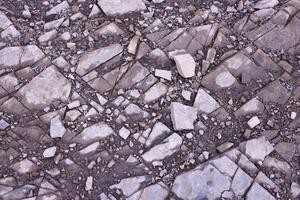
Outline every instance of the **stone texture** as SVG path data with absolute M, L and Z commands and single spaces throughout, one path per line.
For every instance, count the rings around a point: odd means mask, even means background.
M 214 111 L 220 107 L 219 103 L 212 97 L 203 89 L 200 88 L 197 93 L 193 106 L 198 109 L 198 111 L 208 114 Z
M 171 118 L 174 130 L 185 130 L 194 129 L 194 125 L 193 124 L 194 122 L 197 118 L 197 109 L 193 108 L 194 107 L 187 106 L 177 102 L 172 102 L 170 107 L 171 113 Z
M 182 55 L 177 55 L 173 57 L 174 60 L 176 64 L 177 69 L 180 75 L 185 78 L 189 78 L 194 76 L 195 74 L 196 63 L 195 62 L 193 58 L 190 54 L 180 54 Z
M 143 1 L 141 0 L 116 0 L 112 2 L 113 1 L 107 0 L 98 0 L 98 4 L 104 13 L 109 16 L 122 15 L 132 12 L 136 12 L 147 9 Z

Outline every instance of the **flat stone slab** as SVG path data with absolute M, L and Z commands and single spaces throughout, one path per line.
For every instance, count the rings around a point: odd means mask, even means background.
M 194 129 L 194 124 L 193 126 L 194 121 L 197 119 L 197 109 L 193 107 L 187 106 L 177 102 L 172 102 L 170 107 L 171 111 L 171 118 L 174 130 L 187 130 Z
M 99 65 L 104 63 L 109 60 L 115 56 L 119 54 L 123 51 L 123 47 L 119 44 L 112 44 L 112 45 L 105 47 L 86 53 L 81 57 L 80 57 L 76 71 L 76 73 L 80 75 L 84 75 L 90 71 L 98 67 Z
M 98 4 L 102 10 L 107 16 L 111 16 L 122 15 L 132 12 L 136 12 L 141 11 L 146 9 L 146 7 L 143 1 L 141 0 L 98 0 Z
M 16 95 L 21 98 L 21 102 L 27 107 L 33 109 L 41 109 L 52 104 L 53 101 L 58 100 L 65 103 L 68 99 L 71 91 L 71 83 L 57 70 L 55 66 L 50 66 L 30 81 L 30 82 L 20 89 Z
M 220 107 L 219 103 L 210 95 L 203 89 L 200 88 L 197 93 L 193 106 L 198 109 L 199 112 L 202 112 L 208 114 L 214 111 Z

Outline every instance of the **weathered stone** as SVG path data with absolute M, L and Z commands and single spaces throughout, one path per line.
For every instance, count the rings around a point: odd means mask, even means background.
M 123 127 L 119 130 L 119 134 L 125 141 L 127 139 L 130 134 L 130 132 L 127 128 Z
M 171 81 L 172 77 L 172 75 L 171 71 L 165 70 L 156 69 L 155 72 L 155 76 L 163 78 L 167 80 Z
M 63 124 L 59 115 L 57 115 L 57 116 L 51 119 L 50 128 L 50 136 L 53 138 L 59 138 L 63 137 L 64 133 L 65 135 L 66 130 Z
M 76 71 L 76 73 L 80 75 L 84 75 L 88 72 L 98 67 L 99 65 L 104 63 L 109 60 L 115 56 L 119 54 L 123 51 L 123 47 L 119 44 L 112 44 L 112 45 L 102 48 L 95 50 L 91 52 L 85 53 L 79 60 L 78 65 Z
M 27 84 L 18 91 L 17 96 L 21 97 L 21 102 L 27 107 L 33 109 L 41 109 L 45 107 L 51 105 L 52 101 L 59 100 L 65 103 L 68 99 L 71 91 L 71 84 L 54 66 L 50 66 L 33 79 Z
M 146 180 L 145 177 L 146 176 L 138 176 L 136 177 L 131 177 L 123 179 L 117 184 L 111 186 L 111 188 L 116 188 L 121 189 L 126 198 L 130 196 L 139 190 L 142 183 Z
M 151 162 L 157 160 L 161 160 L 171 155 L 176 152 L 179 148 L 182 142 L 182 139 L 178 134 L 174 133 L 173 134 L 166 138 L 162 143 L 157 145 L 153 147 L 142 155 L 142 158 L 147 162 Z
M 167 93 L 168 87 L 164 84 L 160 82 L 158 82 L 158 83 L 154 85 L 145 93 L 144 98 L 144 102 L 147 103 L 157 100 L 161 97 Z
M 170 107 L 171 113 L 171 117 L 174 130 L 185 130 L 194 129 L 194 125 L 193 124 L 194 122 L 197 118 L 197 109 L 189 106 L 187 106 L 177 102 L 172 102 Z
M 208 114 L 214 111 L 220 107 L 219 103 L 212 97 L 203 89 L 200 88 L 197 93 L 193 106 L 198 109 L 199 112 L 202 112 Z
M 4 119 L 0 119 L 0 130 L 3 130 L 7 128 L 8 126 L 9 128 L 9 123 L 7 123 Z
M 65 19 L 66 18 L 62 17 L 58 19 L 53 21 L 48 22 L 44 24 L 44 30 L 50 30 L 59 28 L 64 21 Z
M 294 182 L 291 184 L 291 192 L 292 198 L 297 199 L 295 198 L 299 197 L 300 193 L 300 188 L 299 184 L 298 184 Z
M 88 176 L 85 184 L 85 190 L 87 191 L 92 190 L 93 186 L 93 177 L 92 176 Z
M 102 27 L 94 32 L 98 37 L 103 36 L 107 36 L 105 35 L 112 36 L 121 35 L 125 32 L 123 30 L 118 27 L 115 23 L 109 23 L 109 24 Z
M 40 43 L 44 43 L 49 41 L 55 38 L 57 34 L 57 30 L 52 30 L 48 32 L 47 32 L 40 36 L 39 37 L 38 39 Z
M 104 13 L 109 16 L 121 15 L 126 14 L 132 12 L 137 12 L 146 9 L 146 7 L 143 1 L 141 0 L 116 0 L 112 1 L 108 0 L 98 0 L 98 4 Z
M 253 180 L 250 176 L 245 173 L 240 167 L 235 174 L 235 175 L 232 182 L 231 188 L 235 195 L 236 196 L 243 196 L 251 185 L 251 184 Z
M 58 14 L 63 11 L 69 8 L 69 5 L 67 1 L 64 1 L 60 3 L 55 6 L 48 11 L 46 12 L 46 16 Z
M 152 130 L 149 135 L 147 139 L 145 144 L 148 146 L 150 146 L 154 141 L 160 137 L 161 137 L 165 134 L 170 133 L 170 129 L 167 126 L 160 122 L 158 122 L 153 126 Z
M 173 57 L 174 61 L 176 62 L 176 66 L 179 73 L 179 74 L 185 78 L 189 78 L 194 76 L 195 74 L 195 70 L 196 64 L 193 58 L 190 54 L 180 54 L 182 55 L 177 55 Z
M 292 161 L 294 155 L 296 151 L 296 145 L 292 143 L 284 142 L 280 142 L 278 143 L 277 143 L 275 147 L 275 151 L 281 155 L 285 160 L 289 162 Z
M 222 157 L 215 159 L 209 162 L 216 167 L 222 174 L 226 174 L 230 176 L 231 177 L 233 177 L 236 172 L 236 171 L 238 167 L 235 163 L 226 156 L 222 156 Z
M 241 116 L 249 114 L 253 114 L 254 113 L 258 114 L 264 111 L 264 107 L 263 103 L 258 100 L 257 98 L 254 98 L 250 100 L 238 109 L 234 114 L 237 116 Z
M 89 144 L 97 141 L 113 134 L 114 132 L 110 126 L 103 122 L 99 122 L 99 123 L 94 124 L 86 128 L 78 135 L 73 139 L 74 141 L 79 143 L 82 144 Z
M 250 160 L 257 161 L 263 161 L 267 155 L 269 155 L 274 149 L 272 145 L 263 137 L 259 137 L 261 138 L 252 139 L 247 141 L 240 144 L 240 147 L 250 159 Z
M 259 124 L 260 124 L 260 121 L 258 117 L 256 116 L 252 117 L 247 123 L 251 129 L 252 128 L 253 128 Z
M 49 158 L 54 157 L 55 153 L 56 153 L 57 147 L 55 146 L 51 147 L 50 147 L 44 150 L 43 155 L 44 158 Z
M 24 174 L 32 172 L 37 171 L 38 167 L 37 165 L 30 160 L 28 159 L 24 159 L 11 165 L 10 168 L 16 171 L 21 174 Z
M 279 2 L 278 0 L 261 0 L 257 2 L 255 6 L 255 8 L 262 9 L 271 8 L 277 5 Z
M 177 196 L 183 199 L 189 200 L 200 199 L 207 199 L 211 200 L 219 198 L 223 192 L 229 190 L 230 188 L 231 181 L 229 177 L 220 173 L 216 168 L 209 164 L 210 165 L 204 166 L 199 165 L 196 169 L 186 172 L 185 172 L 176 177 L 173 185 L 172 190 Z
M 267 200 L 265 199 L 272 200 L 276 200 L 276 198 L 275 198 L 267 191 L 261 186 L 257 183 L 254 182 L 254 183 L 249 191 L 246 196 L 246 199 L 249 200 Z

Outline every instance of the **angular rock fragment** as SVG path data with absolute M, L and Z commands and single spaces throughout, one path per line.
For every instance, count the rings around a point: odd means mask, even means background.
M 170 133 L 170 129 L 167 126 L 160 122 L 158 122 L 153 126 L 152 130 L 149 135 L 146 141 L 146 146 L 150 146 L 156 139 L 164 135 L 165 134 Z
M 274 148 L 264 137 L 260 137 L 255 139 L 249 140 L 240 144 L 240 147 L 250 159 L 256 162 L 257 161 L 263 161 L 267 155 L 268 156 L 274 149 Z
M 264 104 L 257 99 L 258 98 L 254 98 L 250 100 L 237 110 L 235 113 L 236 116 L 246 115 L 249 114 L 256 113 L 258 114 L 264 111 Z
M 113 134 L 114 132 L 110 126 L 103 122 L 99 122 L 99 123 L 94 124 L 86 128 L 78 135 L 73 139 L 74 141 L 79 143 L 82 144 L 89 144 L 96 141 L 104 138 Z
M 275 198 L 267 191 L 261 186 L 257 183 L 254 183 L 249 191 L 246 196 L 246 199 L 249 200 L 267 200 L 265 199 L 272 200 L 276 200 L 276 198 Z
M 193 170 L 183 173 L 176 177 L 173 185 L 172 190 L 177 196 L 183 199 L 189 200 L 200 199 L 216 199 L 220 197 L 223 192 L 230 189 L 231 181 L 229 177 L 221 173 L 213 166 L 210 164 L 205 166 L 199 166 Z
M 71 90 L 71 84 L 54 66 L 50 66 L 33 79 L 27 84 L 18 91 L 17 96 L 21 97 L 21 102 L 27 107 L 33 109 L 42 109 L 47 106 L 51 105 L 52 101 L 59 100 L 63 102 L 68 100 Z
M 123 15 L 132 12 L 137 12 L 146 9 L 146 7 L 143 1 L 141 0 L 113 0 L 115 1 L 107 0 L 98 0 L 98 4 L 104 13 L 108 16 Z
M 155 160 L 161 160 L 171 155 L 176 152 L 179 148 L 182 142 L 182 139 L 178 134 L 174 133 L 173 134 L 166 138 L 162 143 L 157 145 L 153 147 L 142 155 L 142 158 L 147 162 L 151 162 Z
M 160 82 L 158 82 L 158 83 L 151 87 L 144 95 L 144 102 L 147 103 L 154 101 L 158 99 L 167 93 L 168 87 L 164 84 Z
M 171 113 L 171 117 L 174 130 L 187 130 L 194 129 L 194 122 L 197 118 L 197 109 L 189 106 L 187 106 L 177 102 L 172 102 L 170 107 Z
M 197 108 L 199 112 L 202 112 L 208 114 L 214 111 L 220 107 L 219 103 L 212 97 L 203 89 L 200 88 L 197 93 L 194 103 L 193 107 Z
M 95 50 L 91 52 L 85 53 L 79 60 L 78 65 L 76 71 L 76 73 L 80 75 L 84 75 L 88 72 L 98 67 L 99 65 L 104 63 L 109 60 L 115 56 L 119 54 L 123 51 L 123 47 L 119 44 L 112 44 L 112 45 L 102 48 Z
M 189 78 L 194 76 L 195 74 L 195 70 L 196 64 L 193 58 L 190 54 L 180 54 L 182 55 L 177 55 L 173 57 L 174 61 L 176 62 L 176 66 L 179 73 L 179 74 L 185 78 Z
M 243 196 L 251 185 L 251 184 L 253 180 L 251 177 L 240 168 L 239 168 L 235 174 L 235 175 L 232 182 L 231 188 L 235 195 L 236 196 Z
M 58 4 L 52 8 L 47 12 L 46 11 L 46 16 L 58 14 L 63 11 L 69 8 L 69 5 L 67 1 L 64 1 Z
M 165 70 L 156 69 L 155 72 L 155 76 L 163 78 L 167 80 L 171 81 L 172 77 L 172 75 L 171 71 Z
M 145 180 L 145 176 L 138 176 L 134 177 L 131 177 L 123 179 L 117 184 L 111 186 L 111 188 L 117 188 L 122 190 L 123 194 L 127 197 L 128 197 L 137 192 L 141 185 L 146 179 Z
M 57 115 L 57 116 L 51 119 L 50 126 L 50 136 L 53 138 L 59 138 L 63 137 L 64 133 L 65 135 L 66 130 L 63 124 L 59 115 Z
M 259 124 L 260 124 L 260 121 L 258 117 L 256 116 L 255 116 L 251 118 L 247 123 L 250 128 L 253 128 Z
M 39 36 L 38 40 L 40 43 L 44 43 L 49 41 L 55 38 L 57 34 L 57 30 L 52 30 L 48 32 L 47 32 L 40 36 Z
M 30 160 L 28 159 L 24 159 L 11 165 L 10 168 L 16 171 L 21 174 L 24 174 L 32 172 L 37 171 L 38 167 L 37 165 Z
M 47 158 L 54 157 L 55 153 L 56 153 L 57 147 L 55 146 L 51 147 L 50 147 L 44 150 L 43 155 L 44 158 Z

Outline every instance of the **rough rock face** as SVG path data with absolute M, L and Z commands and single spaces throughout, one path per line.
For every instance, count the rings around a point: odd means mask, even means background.
M 105 14 L 109 16 L 122 15 L 132 12 L 136 12 L 139 11 L 144 10 L 147 8 L 142 0 L 116 0 L 112 1 L 108 0 L 98 0 L 98 4 Z
M 40 109 L 50 105 L 54 100 L 67 101 L 71 91 L 71 84 L 61 73 L 57 71 L 56 67 L 50 66 L 18 91 L 17 96 L 21 97 L 21 102 L 27 107 L 31 109 Z
M 111 200 L 217 200 L 293 200 L 300 199 L 299 171 L 300 139 L 300 79 L 300 0 L 228 0 L 224 1 L 158 0 L 76 0 L 10 1 L 0 0 L 0 200 L 59 200 L 63 199 L 82 200 L 88 199 Z

